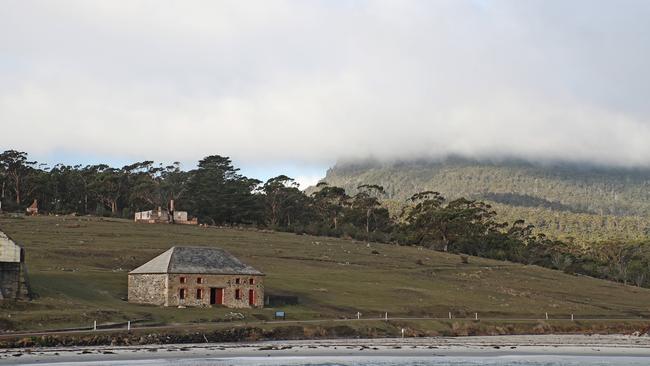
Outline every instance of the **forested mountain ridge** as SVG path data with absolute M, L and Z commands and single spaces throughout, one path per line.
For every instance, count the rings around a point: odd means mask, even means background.
M 395 210 L 414 193 L 429 190 L 437 191 L 449 199 L 464 197 L 483 200 L 492 203 L 500 214 L 507 219 L 523 218 L 548 235 L 565 238 L 571 236 L 590 241 L 610 238 L 641 239 L 647 237 L 650 220 L 650 169 L 611 168 L 558 163 L 545 165 L 516 161 L 496 162 L 485 162 L 456 158 L 440 161 L 419 161 L 388 163 L 369 162 L 355 163 L 340 163 L 329 169 L 323 181 L 343 188 L 353 194 L 359 184 L 377 184 L 385 187 L 387 204 Z

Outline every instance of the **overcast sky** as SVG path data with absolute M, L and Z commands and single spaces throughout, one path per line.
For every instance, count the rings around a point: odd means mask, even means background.
M 324 169 L 340 159 L 367 158 L 396 159 L 453 154 L 481 157 L 515 156 L 536 160 L 564 159 L 630 166 L 650 166 L 650 1 L 457 1 L 144 1 L 50 1 L 0 0 L 0 149 L 20 149 L 43 161 L 90 162 L 105 160 L 118 163 L 146 159 L 191 163 L 208 154 L 229 155 L 250 174 L 262 178 L 285 171 L 307 183 L 324 174 Z

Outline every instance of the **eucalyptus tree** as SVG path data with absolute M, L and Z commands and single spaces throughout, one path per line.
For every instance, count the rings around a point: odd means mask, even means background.
M 267 180 L 261 188 L 264 198 L 265 217 L 267 225 L 271 227 L 277 227 L 281 226 L 288 227 L 292 225 L 292 218 L 300 208 L 299 204 L 304 201 L 301 197 L 305 195 L 299 189 L 299 184 L 293 179 L 285 175 L 281 175 Z
M 154 161 L 144 161 L 124 166 L 121 170 L 128 190 L 126 198 L 126 203 L 131 209 L 138 210 L 165 205 L 165 201 L 162 196 L 161 191 L 161 177 L 162 167 L 154 166 Z
M 99 204 L 109 208 L 113 216 L 118 215 L 118 204 L 123 197 L 125 192 L 125 182 L 123 170 L 110 167 L 104 164 L 89 166 L 88 171 L 94 172 L 89 188 L 93 195 L 97 200 Z
M 481 246 L 490 235 L 501 235 L 500 229 L 504 226 L 494 221 L 496 213 L 489 205 L 482 202 L 461 198 L 445 203 L 445 199 L 439 192 L 425 191 L 413 195 L 410 199 L 412 206 L 406 208 L 402 213 L 402 217 L 411 240 L 419 244 L 423 244 L 444 251 L 457 250 L 466 251 L 467 247 L 474 246 L 474 250 L 481 250 Z
M 3 182 L 6 182 L 7 186 L 13 191 L 13 197 L 17 206 L 20 205 L 23 199 L 22 193 L 26 183 L 25 181 L 28 174 L 35 164 L 35 162 L 27 160 L 27 153 L 14 150 L 6 150 L 0 154 L 0 170 L 2 170 L 4 178 Z M 3 195 L 5 194 L 5 190 L 3 187 Z
M 351 206 L 352 210 L 361 212 L 364 217 L 364 228 L 365 226 L 366 239 L 369 239 L 369 235 L 371 231 L 371 221 L 375 224 L 373 230 L 380 226 L 386 226 L 389 221 L 389 214 L 387 209 L 381 206 L 380 198 L 385 196 L 384 188 L 379 185 L 364 184 L 357 187 L 358 193 L 352 197 Z
M 165 201 L 174 200 L 176 201 L 181 199 L 187 191 L 187 185 L 190 175 L 190 173 L 180 170 L 180 162 L 175 162 L 170 165 L 163 167 L 160 173 L 160 187 L 161 195 Z M 183 201 L 179 201 L 178 204 L 181 208 L 187 206 Z
M 330 222 L 334 230 L 337 230 L 339 222 L 343 217 L 344 210 L 350 205 L 350 198 L 342 187 L 330 186 L 326 182 L 321 182 L 316 186 L 321 189 L 311 194 L 316 210 L 324 222 Z

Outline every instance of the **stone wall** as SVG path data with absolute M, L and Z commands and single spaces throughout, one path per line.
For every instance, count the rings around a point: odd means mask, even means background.
M 166 306 L 167 294 L 167 284 L 168 278 L 167 274 L 128 274 L 128 301 L 132 303 L 149 304 L 162 306 Z
M 30 293 L 26 270 L 25 259 L 25 251 L 3 232 L 0 230 L 0 299 L 23 300 L 30 300 Z
M 29 300 L 29 290 L 24 271 L 25 271 L 23 263 L 17 262 L 0 262 L 0 299 L 5 300 L 9 299 L 14 300 Z
M 252 307 L 259 308 L 263 307 L 264 303 L 264 276 L 238 275 L 212 275 L 190 274 L 171 274 L 169 277 L 169 286 L 167 302 L 168 306 L 211 306 L 210 301 L 210 292 L 211 288 L 219 288 L 223 289 L 223 306 L 231 308 L 248 308 Z M 249 302 L 249 296 L 251 289 L 253 292 L 253 306 Z M 185 299 L 180 299 L 180 290 L 184 289 L 185 295 Z M 202 290 L 200 298 L 197 298 L 197 290 Z M 239 299 L 235 297 L 238 289 L 240 294 Z
M 152 210 L 148 211 L 136 212 L 134 216 L 134 221 L 138 223 L 159 224 L 163 223 L 167 224 L 172 223 L 172 216 L 168 211 L 164 210 L 160 211 L 155 211 Z M 189 216 L 187 211 L 175 211 L 173 214 L 173 222 L 177 224 L 182 224 L 197 225 L 199 221 L 195 218 L 189 220 Z
M 174 211 L 173 215 L 175 221 L 184 221 L 182 222 L 188 221 L 188 213 L 185 211 Z

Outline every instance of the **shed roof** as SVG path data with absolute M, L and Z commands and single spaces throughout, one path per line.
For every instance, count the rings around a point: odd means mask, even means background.
M 254 275 L 263 275 L 263 273 L 250 266 L 245 264 L 235 257 L 226 251 L 220 248 L 210 247 L 183 247 L 175 246 L 130 272 L 130 274 L 227 274 Z
M 20 262 L 21 258 L 21 247 L 13 241 L 10 237 L 0 230 L 0 262 Z

